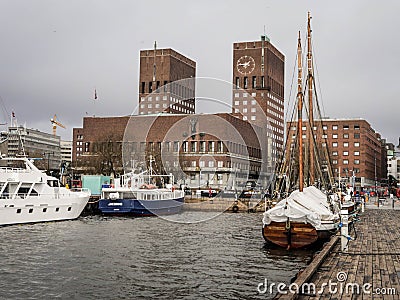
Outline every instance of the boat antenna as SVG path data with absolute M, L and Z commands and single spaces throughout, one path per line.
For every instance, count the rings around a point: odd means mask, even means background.
M 297 55 L 298 65 L 298 91 L 297 95 L 298 107 L 298 114 L 297 135 L 299 151 L 299 191 L 302 192 L 304 187 L 304 174 L 303 150 L 302 127 L 302 120 L 303 102 L 302 79 L 302 54 L 301 39 L 300 32 L 299 30 L 298 43 Z

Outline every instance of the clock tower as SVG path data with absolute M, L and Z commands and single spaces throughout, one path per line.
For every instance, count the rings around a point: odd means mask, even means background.
M 272 140 L 279 154 L 283 151 L 284 123 L 284 71 L 285 57 L 276 47 L 272 45 L 268 37 L 263 35 L 259 41 L 247 42 L 239 42 L 233 44 L 233 113 L 240 118 L 263 127 L 268 120 L 268 126 L 271 130 Z

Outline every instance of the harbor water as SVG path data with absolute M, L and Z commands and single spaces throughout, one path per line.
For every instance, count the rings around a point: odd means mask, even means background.
M 0 248 L 0 271 L 1 275 L 0 292 L 0 299 L 271 299 L 274 295 L 269 293 L 259 294 L 258 285 L 267 279 L 269 283 L 289 283 L 299 270 L 306 266 L 312 255 L 312 251 L 298 251 L 294 252 L 278 249 L 271 249 L 265 245 L 261 232 L 261 214 L 233 214 L 225 213 L 207 221 L 191 224 L 171 222 L 158 217 L 142 218 L 129 218 L 93 216 L 83 217 L 73 221 L 56 222 L 0 227 L 1 244 Z M 208 212 L 194 212 L 206 220 Z

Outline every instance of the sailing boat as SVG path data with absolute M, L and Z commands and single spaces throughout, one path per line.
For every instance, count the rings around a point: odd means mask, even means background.
M 319 240 L 328 238 L 332 233 L 336 232 L 340 220 L 338 204 L 335 198 L 336 194 L 328 195 L 313 185 L 318 182 L 315 177 L 315 171 L 317 164 L 320 168 L 322 164 L 314 160 L 318 155 L 318 151 L 315 151 L 315 132 L 313 110 L 313 66 L 312 62 L 310 14 L 308 12 L 308 21 L 307 40 L 308 48 L 307 59 L 308 71 L 306 88 L 308 89 L 308 107 L 304 108 L 304 99 L 302 75 L 302 50 L 300 32 L 299 32 L 297 53 L 298 73 L 297 114 L 297 125 L 298 171 L 296 175 L 298 176 L 298 188 L 289 194 L 289 196 L 282 200 L 274 207 L 266 211 L 263 218 L 263 236 L 265 240 L 272 243 L 288 249 L 293 248 L 301 248 L 309 246 Z M 303 110 L 308 111 L 308 144 L 303 143 Z M 308 167 L 307 171 L 309 187 L 305 187 L 305 159 L 307 159 Z M 286 166 L 294 160 L 287 157 L 283 166 Z M 287 174 L 280 177 L 294 177 L 283 168 Z M 287 184 L 285 188 L 290 188 Z

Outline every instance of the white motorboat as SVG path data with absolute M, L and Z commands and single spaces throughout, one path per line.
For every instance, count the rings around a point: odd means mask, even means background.
M 20 158 L 0 158 L 0 225 L 5 225 L 76 219 L 79 217 L 90 197 L 90 191 L 86 189 L 71 190 L 62 186 L 57 178 L 48 175 L 39 169 L 26 157 Z

